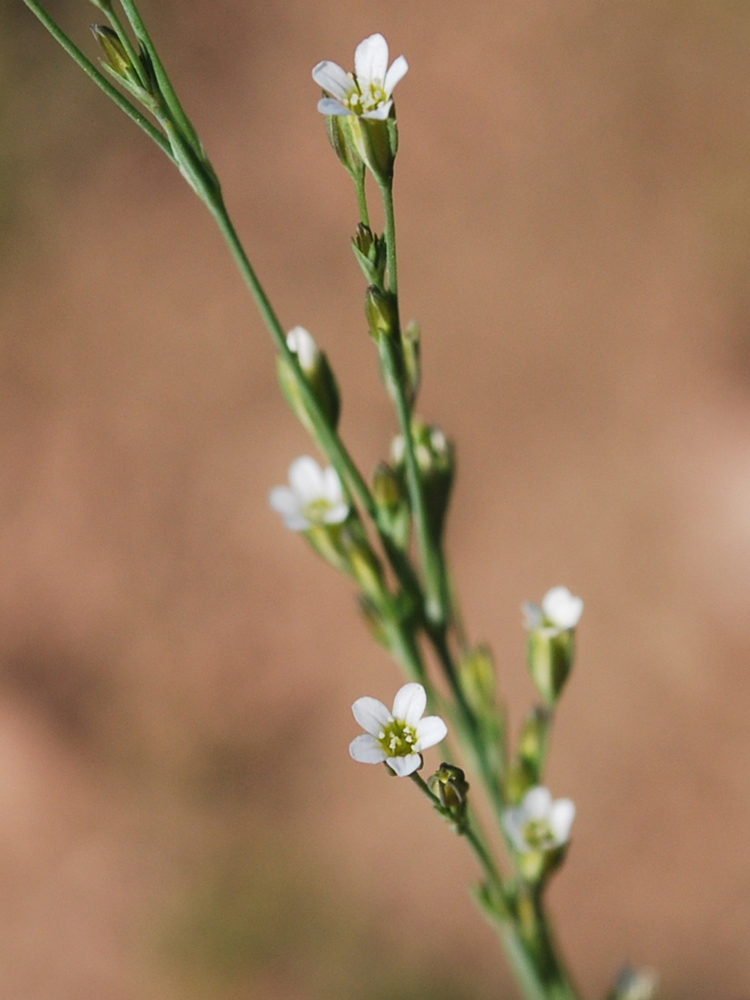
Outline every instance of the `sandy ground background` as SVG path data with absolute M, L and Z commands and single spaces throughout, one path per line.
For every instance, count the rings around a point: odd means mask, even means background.
M 601 997 L 623 959 L 660 969 L 664 998 L 742 1000 L 750 984 L 750 8 L 733 0 L 502 1 L 494 3 L 280 0 L 143 0 L 143 9 L 216 166 L 239 229 L 285 324 L 304 323 L 331 354 L 344 391 L 343 431 L 364 469 L 373 469 L 395 429 L 362 320 L 362 285 L 347 245 L 356 218 L 352 191 L 326 141 L 309 69 L 322 57 L 348 64 L 359 39 L 379 29 L 412 66 L 397 95 L 402 138 L 396 185 L 403 303 L 424 325 L 424 413 L 458 440 L 460 470 L 449 539 L 471 634 L 494 644 L 516 723 L 533 696 L 525 674 L 519 604 L 562 582 L 586 598 L 577 670 L 561 709 L 549 783 L 580 807 L 569 864 L 551 893 L 561 935 L 586 997 Z M 399 675 L 356 618 L 350 588 L 282 527 L 265 498 L 307 443 L 275 388 L 272 348 L 210 219 L 158 151 L 81 77 L 18 0 L 0 2 L 0 997 L 6 1000 L 277 1000 L 469 1000 L 516 995 L 494 942 L 464 890 L 474 864 L 411 788 L 349 761 L 350 703 L 363 692 L 390 699 Z M 97 12 L 82 0 L 48 4 L 93 57 L 87 26 Z

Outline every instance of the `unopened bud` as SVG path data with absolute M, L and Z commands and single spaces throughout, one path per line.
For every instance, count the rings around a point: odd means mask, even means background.
M 362 184 L 364 179 L 365 166 L 357 147 L 357 143 L 352 132 L 352 124 L 348 119 L 352 116 L 344 116 L 334 115 L 325 117 L 325 122 L 328 139 L 338 158 L 357 184 Z
M 533 681 L 548 707 L 554 706 L 561 694 L 572 668 L 574 659 L 574 630 L 564 630 L 543 626 L 529 631 L 528 640 L 528 665 Z
M 356 258 L 369 284 L 383 289 L 387 258 L 387 248 L 384 238 L 372 232 L 370 228 L 362 223 L 357 226 L 357 233 L 352 239 L 352 248 Z
M 398 146 L 398 134 L 395 118 L 380 120 L 346 116 L 350 121 L 352 140 L 360 156 L 381 187 L 388 187 L 392 182 L 394 161 Z
M 291 352 L 296 355 L 303 373 L 318 403 L 327 422 L 334 430 L 337 426 L 340 412 L 340 396 L 335 376 L 325 354 L 319 350 L 312 336 L 303 327 L 295 327 L 287 336 L 287 344 Z M 298 375 L 293 370 L 287 358 L 282 355 L 277 355 L 277 373 L 281 389 L 295 414 L 309 432 L 315 437 L 315 425 L 298 385 Z
M 457 832 L 462 833 L 466 828 L 469 784 L 466 780 L 463 770 L 456 766 L 443 762 L 437 772 L 428 779 L 428 785 L 452 821 Z
M 116 32 L 107 26 L 92 23 L 91 30 L 93 35 L 105 55 L 107 66 L 113 71 L 115 75 L 139 87 L 140 81 L 137 70 Z
M 375 285 L 371 285 L 367 290 L 365 302 L 365 313 L 367 320 L 370 334 L 377 343 L 384 338 L 394 338 L 398 332 L 398 317 L 395 299 L 391 293 L 382 291 Z

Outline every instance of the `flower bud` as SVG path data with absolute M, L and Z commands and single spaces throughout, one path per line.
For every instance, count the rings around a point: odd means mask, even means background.
M 573 629 L 563 630 L 545 626 L 529 631 L 528 642 L 528 665 L 533 681 L 546 704 L 551 707 L 557 702 L 573 666 L 574 654 L 574 633 Z
M 329 425 L 335 430 L 338 423 L 340 408 L 340 397 L 336 379 L 325 354 L 319 350 L 312 336 L 303 327 L 296 327 L 287 334 L 287 344 L 291 351 L 296 355 L 303 373 L 312 390 Z M 286 357 L 277 355 L 277 373 L 281 389 L 294 413 L 309 432 L 315 437 L 314 424 L 298 386 L 297 377 Z
M 115 75 L 138 89 L 142 89 L 141 81 L 137 70 L 115 30 L 103 25 L 91 24 L 91 31 L 95 39 L 104 53 L 106 61 L 105 66 L 111 70 Z
M 398 147 L 398 134 L 395 117 L 382 120 L 348 116 L 351 123 L 352 139 L 357 151 L 377 182 L 382 187 L 389 187 L 392 181 L 394 160 Z M 395 114 L 392 108 L 391 115 Z
M 438 798 L 441 806 L 453 823 L 456 832 L 461 833 L 466 829 L 467 819 L 466 815 L 468 799 L 469 784 L 466 780 L 463 770 L 456 766 L 443 762 L 437 772 L 428 779 L 428 784 L 431 790 Z
M 362 223 L 357 226 L 357 233 L 352 239 L 352 248 L 356 258 L 369 284 L 382 289 L 384 285 L 387 260 L 387 248 L 384 238 L 372 232 L 370 228 Z
M 352 130 L 351 116 L 325 115 L 325 122 L 328 139 L 338 158 L 357 184 L 361 185 L 364 180 L 365 166 L 358 149 Z
M 398 317 L 395 298 L 391 293 L 383 291 L 375 285 L 371 285 L 367 290 L 365 302 L 365 313 L 367 320 L 370 334 L 377 343 L 382 339 L 395 337 L 398 332 Z

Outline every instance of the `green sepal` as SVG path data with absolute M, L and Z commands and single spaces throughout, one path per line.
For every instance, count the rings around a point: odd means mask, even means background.
M 530 630 L 528 638 L 528 665 L 533 680 L 538 690 L 548 707 L 553 707 L 559 698 L 572 669 L 574 657 L 574 629 L 560 629 L 545 626 Z

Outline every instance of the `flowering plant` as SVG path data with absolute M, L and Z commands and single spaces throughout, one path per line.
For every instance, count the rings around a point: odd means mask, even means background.
M 575 636 L 584 603 L 564 587 L 553 587 L 538 605 L 527 605 L 528 665 L 540 700 L 525 720 L 518 743 L 511 743 L 490 650 L 466 636 L 445 549 L 445 529 L 455 470 L 454 445 L 439 427 L 425 423 L 415 411 L 421 380 L 419 328 L 401 323 L 393 187 L 398 135 L 394 90 L 409 68 L 401 55 L 388 67 L 389 49 L 382 35 L 373 34 L 356 48 L 353 73 L 328 60 L 315 66 L 312 77 L 325 93 L 318 103 L 332 147 L 354 182 L 360 221 L 352 239 L 353 255 L 365 278 L 364 313 L 385 389 L 392 401 L 400 429 L 370 481 L 362 474 L 339 433 L 340 390 L 329 361 L 303 326 L 286 331 L 272 307 L 231 221 L 214 168 L 174 89 L 134 0 L 91 0 L 109 22 L 92 28 L 103 55 L 103 72 L 70 40 L 38 0 L 23 0 L 84 71 L 162 150 L 211 212 L 258 307 L 276 348 L 279 383 L 292 409 L 329 463 L 324 469 L 309 455 L 294 460 L 289 471 L 289 485 L 274 488 L 269 501 L 290 530 L 302 533 L 318 554 L 355 581 L 365 622 L 410 679 L 396 694 L 392 709 L 372 697 L 356 699 L 352 713 L 365 732 L 350 742 L 350 754 L 357 762 L 383 763 L 391 774 L 410 778 L 475 856 L 481 877 L 475 893 L 482 910 L 496 929 L 527 1000 L 574 1000 L 579 995 L 560 953 L 548 915 L 545 892 L 549 876 L 563 863 L 576 811 L 571 799 L 554 799 L 543 783 L 555 710 L 573 666 Z M 454 746 L 426 781 L 421 775 L 427 751 L 448 737 L 444 715 L 472 781 L 452 759 Z M 613 997 L 652 992 L 653 981 L 634 975 L 618 980 Z M 368 186 L 376 185 L 383 209 L 383 233 L 376 232 L 370 219 Z M 480 825 L 474 799 L 483 792 L 496 829 L 494 839 Z M 428 704 L 439 714 L 424 716 Z

